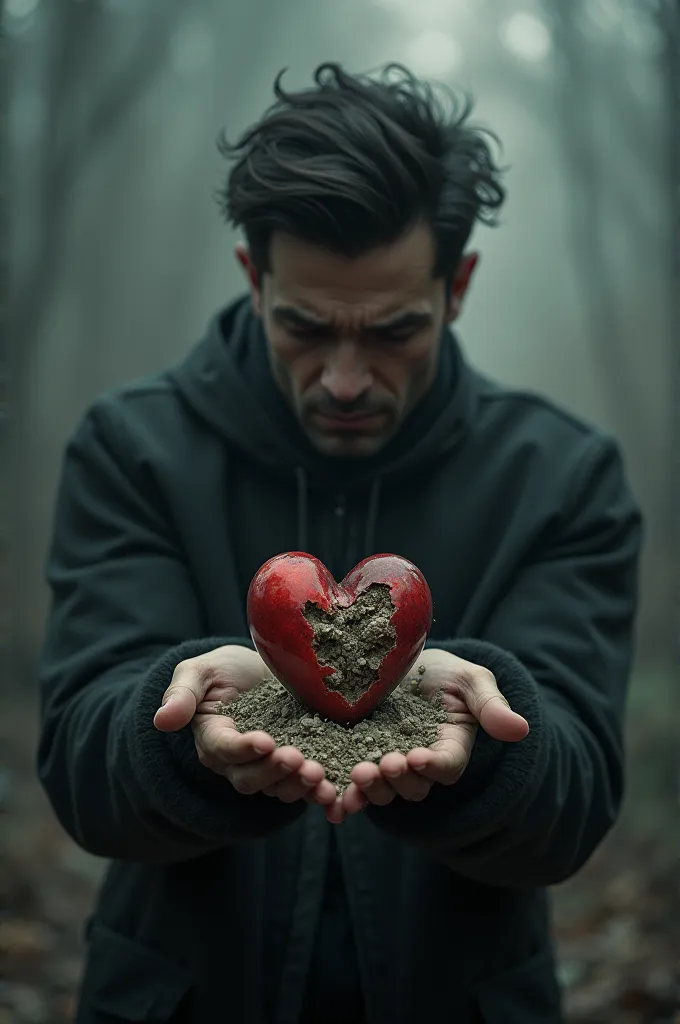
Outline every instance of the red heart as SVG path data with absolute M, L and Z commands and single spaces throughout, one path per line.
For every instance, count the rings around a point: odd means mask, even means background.
M 425 577 L 410 561 L 392 554 L 374 555 L 362 561 L 338 584 L 321 561 L 304 552 L 289 552 L 268 560 L 255 575 L 248 591 L 247 610 L 250 632 L 257 651 L 273 674 L 301 702 L 324 717 L 342 723 L 353 723 L 365 717 L 399 684 L 421 654 L 432 622 L 432 599 Z

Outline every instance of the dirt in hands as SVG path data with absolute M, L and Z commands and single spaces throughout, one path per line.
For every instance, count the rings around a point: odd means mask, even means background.
M 347 607 L 338 607 L 329 614 L 311 601 L 306 603 L 303 614 L 315 633 L 312 643 L 319 665 L 332 667 L 335 671 L 324 678 L 328 690 L 339 692 L 349 703 L 355 703 L 377 678 L 383 659 L 396 645 L 396 631 L 390 621 L 395 611 L 391 598 L 390 587 L 386 584 L 372 584 Z
M 261 729 L 272 736 L 278 746 L 291 745 L 298 748 L 307 759 L 318 761 L 324 768 L 326 776 L 341 793 L 349 784 L 351 771 L 357 763 L 364 761 L 378 763 L 383 755 L 395 751 L 405 754 L 416 747 L 428 747 L 438 739 L 439 725 L 448 720 L 440 699 L 424 699 L 416 693 L 415 679 L 406 680 L 367 717 L 353 726 L 345 726 L 320 717 L 298 701 L 276 680 L 271 679 L 239 696 L 233 703 L 218 705 L 216 712 L 231 717 L 240 733 Z

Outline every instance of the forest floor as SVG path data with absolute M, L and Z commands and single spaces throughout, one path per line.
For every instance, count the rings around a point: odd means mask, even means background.
M 680 1024 L 680 752 L 677 701 L 672 680 L 662 674 L 635 681 L 629 714 L 629 792 L 620 822 L 576 879 L 553 889 L 559 969 L 569 1024 Z M 35 701 L 15 696 L 0 699 L 0 881 L 0 1024 L 70 1024 L 74 1018 L 75 997 L 81 969 L 83 924 L 90 911 L 104 863 L 80 851 L 58 825 L 34 774 L 36 719 Z

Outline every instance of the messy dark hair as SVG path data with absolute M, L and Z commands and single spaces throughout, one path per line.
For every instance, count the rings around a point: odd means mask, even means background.
M 430 86 L 399 64 L 390 63 L 375 77 L 348 74 L 338 63 L 322 63 L 313 74 L 315 86 L 298 92 L 283 91 L 280 71 L 274 83 L 275 103 L 232 146 L 222 132 L 217 143 L 222 155 L 235 162 L 217 198 L 227 223 L 243 230 L 254 264 L 261 273 L 269 270 L 269 241 L 276 230 L 351 258 L 393 241 L 421 221 L 431 225 L 437 246 L 433 277 L 450 277 L 457 266 L 476 220 L 492 225 L 506 195 L 486 137 L 499 141 L 492 132 L 468 124 L 472 100 L 459 100 L 449 90 L 450 110 Z

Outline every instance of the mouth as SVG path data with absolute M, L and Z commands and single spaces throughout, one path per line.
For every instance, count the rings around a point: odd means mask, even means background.
M 365 432 L 376 428 L 384 418 L 385 413 L 373 413 L 367 414 L 363 413 L 351 414 L 330 415 L 315 413 L 313 417 L 314 421 L 324 432 Z

